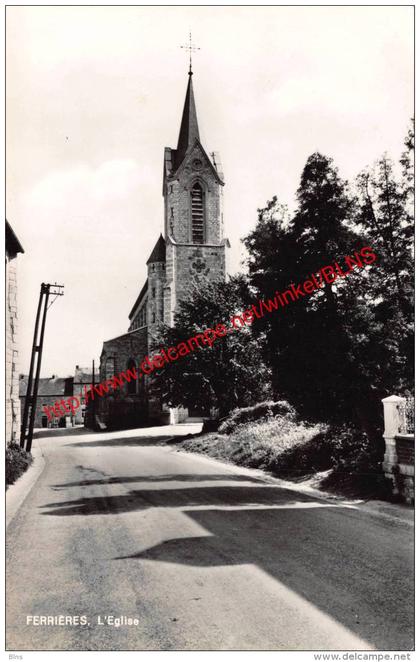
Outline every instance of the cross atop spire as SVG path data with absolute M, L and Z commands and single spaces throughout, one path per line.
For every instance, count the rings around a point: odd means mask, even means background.
M 201 48 L 197 46 L 192 43 L 192 39 L 191 32 L 189 32 L 189 44 L 183 45 L 181 45 L 181 48 L 189 51 L 189 71 L 187 75 L 192 76 L 193 72 L 192 71 L 192 53 L 202 49 L 199 49 Z

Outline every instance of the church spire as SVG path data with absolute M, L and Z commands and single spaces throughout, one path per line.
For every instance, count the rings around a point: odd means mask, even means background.
M 198 125 L 194 96 L 192 78 L 193 74 L 192 69 L 192 53 L 200 48 L 192 44 L 191 33 L 189 35 L 189 44 L 180 47 L 189 51 L 189 62 L 188 83 L 180 129 L 177 148 L 176 163 L 176 167 L 179 166 L 188 150 L 194 143 L 196 139 L 200 140 Z
M 200 139 L 194 96 L 192 78 L 192 72 L 189 72 L 189 77 L 186 95 L 179 134 L 177 149 L 177 159 L 176 157 L 177 166 L 180 164 L 189 148 L 193 145 L 196 139 Z

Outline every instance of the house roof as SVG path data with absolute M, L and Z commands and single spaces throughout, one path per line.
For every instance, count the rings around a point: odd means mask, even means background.
M 92 384 L 92 369 L 87 367 L 82 367 L 76 366 L 75 370 L 74 379 L 74 383 L 83 384 Z M 95 370 L 95 378 L 99 377 L 99 371 Z
M 19 253 L 24 253 L 24 250 L 22 246 L 12 228 L 8 221 L 6 220 L 6 252 L 14 257 Z
M 70 395 L 73 391 L 73 377 L 68 377 L 64 378 L 55 376 L 50 378 L 40 378 L 38 386 L 38 398 L 45 396 L 59 396 Z M 28 375 L 21 375 L 19 381 L 19 396 L 26 396 L 28 380 Z

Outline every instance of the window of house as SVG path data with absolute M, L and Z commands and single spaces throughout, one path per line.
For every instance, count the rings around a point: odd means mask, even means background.
M 204 193 L 198 181 L 193 187 L 191 193 L 191 208 L 192 230 L 192 239 L 193 243 L 204 243 Z

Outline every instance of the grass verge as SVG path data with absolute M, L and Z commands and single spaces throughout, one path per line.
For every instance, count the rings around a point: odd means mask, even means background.
M 263 469 L 275 476 L 296 482 L 309 479 L 325 472 L 316 488 L 353 498 L 393 500 L 390 482 L 384 475 L 382 469 L 383 447 L 381 443 L 373 444 L 363 432 L 348 426 L 336 427 L 299 421 L 294 410 L 286 403 L 260 403 L 254 407 L 249 407 L 244 410 L 237 410 L 219 426 L 218 432 L 210 432 L 182 440 L 178 446 L 187 451 L 204 453 L 215 458 L 229 461 L 241 466 Z

